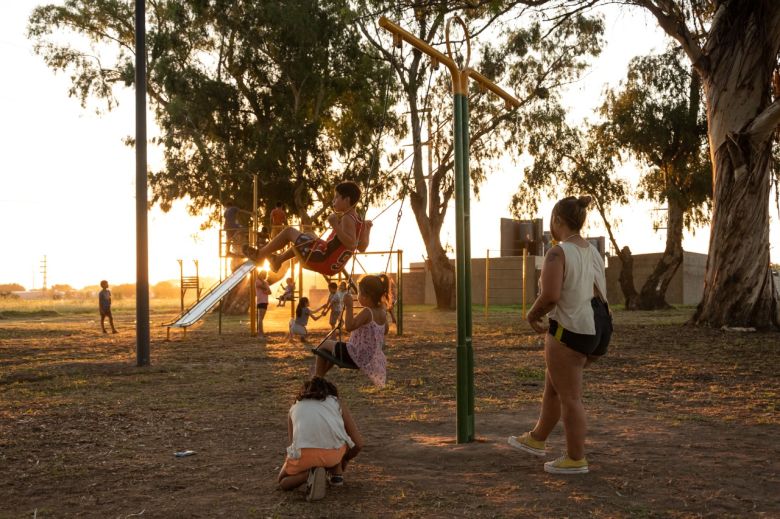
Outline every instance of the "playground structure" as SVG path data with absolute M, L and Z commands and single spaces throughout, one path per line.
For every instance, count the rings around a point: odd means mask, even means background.
M 184 312 L 184 299 L 187 290 L 192 289 L 196 291 L 196 301 L 200 301 L 202 289 L 200 285 L 199 270 L 199 264 L 198 260 L 193 260 L 195 268 L 195 276 L 184 276 L 183 259 L 178 259 L 180 270 L 180 302 L 181 312 Z
M 456 379 L 457 393 L 457 443 L 471 442 L 475 440 L 474 417 L 474 378 L 471 307 L 470 199 L 468 101 L 469 79 L 474 80 L 483 88 L 489 90 L 504 100 L 508 109 L 519 106 L 519 101 L 487 78 L 469 66 L 471 54 L 470 37 L 465 23 L 458 17 L 450 18 L 445 27 L 446 55 L 384 17 L 380 17 L 379 26 L 392 33 L 394 46 L 399 47 L 406 42 L 430 57 L 434 68 L 442 64 L 450 71 L 453 93 L 454 115 L 455 198 L 456 206 L 456 263 L 457 357 Z M 457 22 L 463 30 L 466 47 L 466 55 L 463 67 L 459 67 L 453 57 L 450 29 L 452 21 Z
M 196 273 L 195 277 L 184 277 L 183 272 L 183 261 L 179 260 L 181 280 L 181 314 L 170 322 L 163 324 L 167 329 L 166 338 L 170 341 L 170 328 L 182 328 L 185 334 L 188 327 L 192 326 L 204 317 L 214 306 L 219 305 L 218 316 L 219 320 L 218 331 L 222 334 L 223 310 L 222 305 L 224 298 L 249 275 L 249 332 L 254 338 L 258 333 L 255 284 L 257 271 L 261 269 L 268 271 L 267 280 L 270 286 L 287 277 L 293 277 L 297 291 L 293 291 L 290 307 L 290 317 L 295 318 L 296 299 L 304 297 L 305 278 L 312 275 L 311 290 L 317 290 L 320 274 L 312 273 L 304 274 L 303 261 L 297 261 L 297 277 L 295 266 L 296 260 L 292 259 L 276 272 L 272 272 L 262 266 L 256 265 L 254 261 L 242 258 L 243 263 L 235 267 L 235 263 L 238 259 L 233 252 L 236 242 L 244 243 L 244 238 L 250 246 L 256 246 L 261 224 L 258 211 L 258 176 L 255 174 L 253 182 L 253 209 L 246 237 L 240 236 L 237 230 L 221 228 L 219 234 L 220 280 L 201 299 L 201 289 L 199 285 L 198 264 L 195 260 Z M 395 251 L 368 251 L 362 253 L 355 251 L 352 256 L 352 273 L 357 263 L 366 275 L 368 271 L 359 260 L 358 256 L 368 257 L 380 255 L 387 256 L 385 271 L 389 270 L 393 253 L 396 255 L 396 273 L 394 281 L 397 288 L 396 330 L 398 335 L 403 334 L 403 250 Z M 197 302 L 185 311 L 184 306 L 184 292 L 192 287 L 197 290 Z M 327 280 L 323 290 L 327 294 L 327 281 L 333 280 L 337 282 L 349 279 L 345 269 Z M 309 227 L 303 225 L 299 227 L 302 232 L 311 231 Z
M 172 327 L 177 328 L 183 328 L 185 335 L 188 327 L 193 325 L 202 318 L 210 310 L 216 305 L 234 288 L 254 269 L 255 265 L 250 259 L 244 263 L 229 276 L 217 284 L 202 298 L 172 321 L 163 325 L 167 327 L 167 333 L 166 340 L 170 340 L 170 330 Z M 221 312 L 220 314 L 220 326 L 221 324 Z

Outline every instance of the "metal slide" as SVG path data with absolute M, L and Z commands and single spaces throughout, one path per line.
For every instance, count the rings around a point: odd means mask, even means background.
M 246 277 L 255 266 L 255 262 L 251 260 L 247 260 L 228 277 L 216 286 L 194 305 L 188 309 L 175 320 L 162 326 L 186 328 L 193 325 L 199 320 L 226 295 Z

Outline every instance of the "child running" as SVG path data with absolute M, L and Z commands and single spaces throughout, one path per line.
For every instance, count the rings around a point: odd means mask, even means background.
M 308 297 L 302 297 L 299 302 L 296 309 L 296 318 L 289 321 L 289 339 L 292 340 L 295 335 L 300 336 L 301 342 L 305 344 L 307 343 L 307 336 L 308 334 L 306 326 L 308 325 L 308 319 L 318 320 L 320 318 L 311 311 Z
M 266 245 L 258 249 L 246 245 L 243 250 L 245 255 L 259 264 L 267 258 L 272 271 L 277 272 L 284 262 L 295 257 L 295 248 L 304 260 L 306 268 L 327 275 L 334 275 L 342 271 L 355 249 L 363 253 L 368 247 L 371 222 L 361 220 L 354 210 L 362 192 L 356 183 L 349 181 L 343 181 L 336 186 L 332 206 L 334 211 L 327 219 L 333 230 L 326 239 L 322 240 L 311 234 L 303 233 L 292 227 L 288 227 L 281 231 Z M 293 245 L 281 254 L 274 254 L 289 245 Z
M 351 294 L 344 295 L 345 315 L 344 322 L 346 330 L 351 333 L 348 342 L 324 341 L 319 348 L 326 351 L 351 368 L 363 371 L 374 384 L 380 387 L 384 386 L 386 381 L 386 359 L 382 349 L 388 328 L 385 304 L 388 294 L 388 276 L 366 275 L 359 282 L 358 302 L 365 308 L 355 317 L 353 313 L 353 298 Z M 335 364 L 318 355 L 315 361 L 315 373 L 322 378 Z
M 329 322 L 331 329 L 335 329 L 341 316 L 343 298 L 344 292 L 339 294 L 337 283 L 333 282 L 328 283 L 329 295 L 326 303 L 322 308 L 321 316 L 323 316 L 330 312 Z
M 331 486 L 343 486 L 343 474 L 349 460 L 353 459 L 361 450 L 363 441 L 356 424 L 343 402 L 339 399 L 337 387 L 323 378 L 315 376 L 304 384 L 288 414 L 288 439 L 291 443 L 287 448 L 287 456 L 278 476 L 279 485 L 284 490 L 292 490 L 307 482 L 307 501 L 321 500 L 326 494 L 326 478 Z

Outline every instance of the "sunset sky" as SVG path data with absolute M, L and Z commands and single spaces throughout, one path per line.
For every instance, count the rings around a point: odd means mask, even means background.
M 32 45 L 25 37 L 27 16 L 40 1 L 18 0 L 0 6 L 0 53 L 6 72 L 0 86 L 0 99 L 2 103 L 0 187 L 0 283 L 18 282 L 29 289 L 41 286 L 40 264 L 45 254 L 48 262 L 48 284 L 66 283 L 78 288 L 107 278 L 113 285 L 135 280 L 135 251 L 134 150 L 125 146 L 121 139 L 134 133 L 133 90 L 119 91 L 120 105 L 114 111 L 97 115 L 93 105 L 86 110 L 66 94 L 71 81 L 67 74 L 54 74 L 32 50 Z M 607 12 L 607 47 L 584 79 L 568 92 L 572 121 L 592 114 L 605 84 L 615 85 L 624 75 L 630 58 L 664 48 L 666 40 L 654 21 L 635 11 L 610 8 Z M 149 214 L 149 273 L 151 282 L 179 278 L 177 259 L 200 260 L 201 275 L 218 277 L 217 230 L 199 231 L 203 218 L 189 216 L 182 201 L 166 214 L 155 208 Z M 508 206 L 513 192 L 522 179 L 521 169 L 508 156 L 481 189 L 481 200 L 472 202 L 472 256 L 483 257 L 487 248 L 499 248 L 499 218 L 509 216 Z M 623 220 L 617 231 L 620 244 L 628 244 L 635 253 L 662 251 L 665 234 L 652 231 L 652 203 L 636 203 L 615 213 Z M 421 261 L 425 252 L 410 208 L 406 207 L 396 247 L 404 249 L 406 262 Z M 385 213 L 376 223 L 370 249 L 381 250 L 389 248 L 396 208 Z M 706 253 L 710 229 L 701 229 L 693 236 L 686 234 L 684 249 Z M 780 263 L 780 226 L 773 208 L 771 233 L 772 261 Z M 453 210 L 442 241 L 454 244 Z M 151 168 L 160 167 L 160 151 L 150 147 L 149 158 Z M 597 219 L 592 217 L 588 234 L 604 234 Z M 551 203 L 545 203 L 541 213 L 547 223 Z M 634 168 L 625 167 L 622 174 L 635 178 Z M 149 135 L 155 134 L 153 117 L 149 118 Z M 380 208 L 369 209 L 369 219 Z

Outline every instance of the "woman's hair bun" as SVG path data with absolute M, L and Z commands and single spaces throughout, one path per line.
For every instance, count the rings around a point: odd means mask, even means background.
M 592 197 L 588 195 L 584 195 L 579 197 L 577 201 L 578 205 L 584 208 L 588 207 L 592 201 Z

